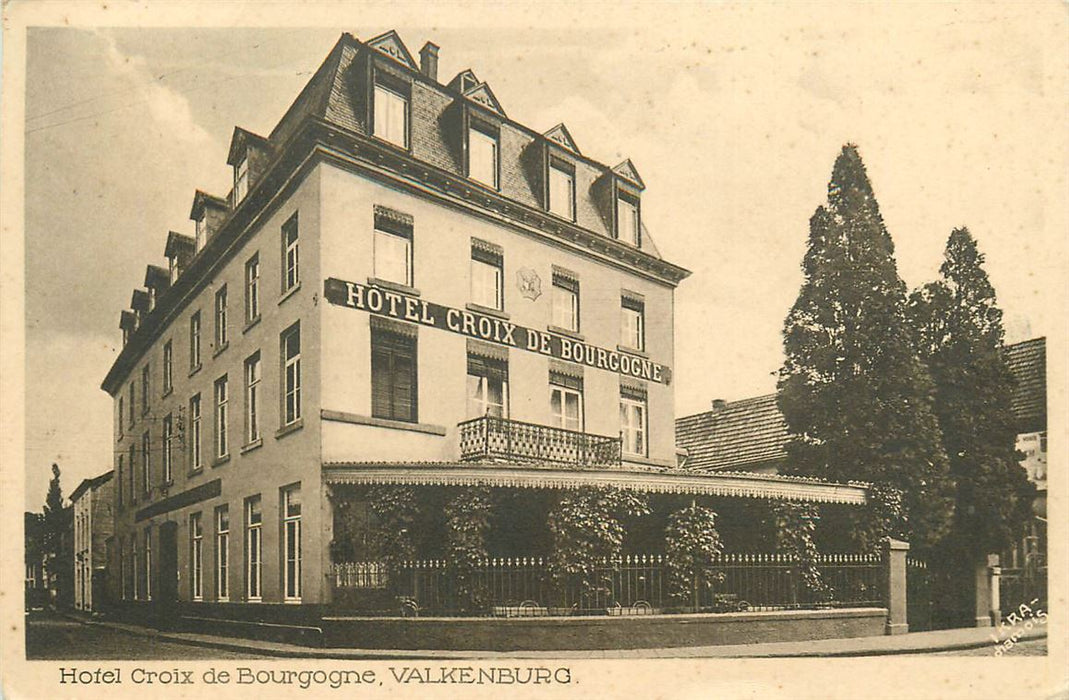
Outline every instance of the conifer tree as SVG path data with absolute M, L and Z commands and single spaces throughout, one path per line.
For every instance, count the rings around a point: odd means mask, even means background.
M 972 562 L 986 554 L 998 552 L 1008 546 L 1030 516 L 1034 489 L 1020 465 L 1015 447 L 1016 430 L 1012 407 L 1013 378 L 1002 354 L 1003 334 L 1002 313 L 997 305 L 995 291 L 983 266 L 984 258 L 966 227 L 953 230 L 946 244 L 940 279 L 911 294 L 909 311 L 922 359 L 926 362 L 935 386 L 935 407 L 954 484 L 955 510 L 952 530 L 945 547 L 946 555 Z
M 896 270 L 893 243 L 886 229 L 860 155 L 853 144 L 844 146 L 834 165 L 826 204 L 818 207 L 810 222 L 810 237 L 803 263 L 804 281 L 798 298 L 785 320 L 784 331 L 786 360 L 779 377 L 779 405 L 793 438 L 788 448 L 788 472 L 838 481 L 861 480 L 900 490 L 904 510 L 891 532 L 871 533 L 854 539 L 871 547 L 883 533 L 907 538 L 916 549 L 927 550 L 945 534 L 952 512 L 947 462 L 931 403 L 932 384 L 924 365 L 918 359 L 906 316 L 906 289 Z M 864 518 L 854 526 L 862 531 L 885 519 Z

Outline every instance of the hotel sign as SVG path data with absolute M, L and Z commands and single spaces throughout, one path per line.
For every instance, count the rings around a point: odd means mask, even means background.
M 670 368 L 633 354 L 599 347 L 553 333 L 527 328 L 493 316 L 465 309 L 451 308 L 374 285 L 367 285 L 330 278 L 324 282 L 324 296 L 328 302 L 386 317 L 441 329 L 485 341 L 516 348 L 637 378 L 665 384 L 670 380 Z

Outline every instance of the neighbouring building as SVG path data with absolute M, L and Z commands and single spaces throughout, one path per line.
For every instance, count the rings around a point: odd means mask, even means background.
M 714 400 L 709 411 L 679 418 L 676 422 L 676 444 L 685 451 L 684 468 L 697 471 L 743 471 L 775 474 L 784 465 L 787 457 L 786 448 L 789 436 L 784 418 L 777 405 L 775 393 L 736 401 Z
M 425 44 L 418 65 L 395 32 L 364 41 L 345 33 L 274 129 L 266 136 L 235 128 L 226 161 L 233 169 L 233 189 L 221 197 L 197 190 L 191 207 L 194 235 L 170 232 L 164 245 L 167 266 L 150 266 L 119 320 L 125 344 L 102 384 L 114 401 L 115 596 L 133 610 L 156 602 L 260 615 L 268 603 L 331 603 L 337 565 L 375 557 L 365 536 L 376 520 L 369 503 L 375 487 L 410 486 L 434 502 L 463 487 L 481 486 L 509 495 L 494 515 L 494 554 L 526 557 L 545 533 L 545 495 L 586 486 L 615 486 L 662 494 L 865 503 L 865 488 L 764 475 L 715 477 L 677 471 L 673 399 L 673 293 L 689 272 L 661 257 L 642 216 L 643 179 L 629 159 L 610 167 L 585 156 L 563 123 L 541 133 L 512 120 L 487 84 L 467 69 L 444 83 L 437 76 L 438 46 Z M 443 527 L 440 507 L 419 525 L 415 554 L 430 557 Z M 373 588 L 380 579 L 371 567 L 364 583 Z
M 1004 598 L 1010 606 L 1012 601 L 1027 601 L 1039 596 L 1045 603 L 1047 599 L 1047 468 L 1048 453 L 1046 370 L 1046 347 L 1045 336 L 1009 345 L 1004 348 L 1004 355 L 1015 381 L 1012 403 L 1017 432 L 1016 449 L 1023 454 L 1021 464 L 1036 487 L 1036 495 L 1033 504 L 1033 517 L 1020 541 L 1001 556 Z
M 96 477 L 83 480 L 70 496 L 73 512 L 73 536 L 74 554 L 73 558 L 74 606 L 77 610 L 98 612 L 107 607 L 106 574 L 107 563 L 106 542 L 112 535 L 114 524 L 113 471 L 109 471 Z

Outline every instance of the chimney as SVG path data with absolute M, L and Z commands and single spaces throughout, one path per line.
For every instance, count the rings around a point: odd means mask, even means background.
M 712 402 L 712 411 L 718 411 L 724 409 L 726 406 L 726 401 L 722 399 L 714 399 Z
M 432 42 L 428 41 L 420 51 L 420 72 L 433 81 L 437 82 L 439 47 Z

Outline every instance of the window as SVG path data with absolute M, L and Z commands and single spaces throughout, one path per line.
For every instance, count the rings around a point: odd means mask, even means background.
M 150 436 L 148 431 L 145 431 L 142 436 L 142 467 L 141 471 L 142 493 L 147 497 L 149 493 L 150 473 Z
M 486 415 L 497 417 L 508 417 L 508 369 L 507 362 L 469 354 L 467 360 L 467 378 L 468 418 L 474 418 Z
M 173 419 L 172 414 L 168 414 L 163 420 L 162 434 L 163 446 L 163 480 L 164 484 L 171 484 L 173 481 L 173 465 L 172 460 L 173 440 L 174 436 L 173 431 Z
M 124 485 L 123 481 L 124 471 L 124 455 L 120 454 L 118 457 L 118 463 L 116 473 L 116 483 L 117 505 L 120 510 L 123 506 L 123 501 Z
M 575 219 L 575 204 L 574 170 L 562 163 L 555 161 L 550 163 L 549 174 L 549 211 L 571 221 Z
M 172 341 L 168 340 L 165 344 L 163 350 L 163 392 L 165 396 L 173 390 L 173 350 Z
M 283 491 L 283 520 L 284 596 L 286 601 L 299 601 L 301 597 L 301 512 L 300 487 L 296 486 Z
M 214 385 L 215 407 L 215 458 L 225 458 L 228 454 L 228 432 L 227 428 L 228 394 L 228 377 L 225 375 L 215 381 Z
M 300 282 L 299 270 L 299 241 L 298 216 L 296 212 L 282 227 L 283 267 L 283 293 L 293 290 Z
M 172 286 L 175 284 L 179 276 L 179 263 L 177 255 L 172 255 L 169 259 L 169 281 Z
M 262 375 L 260 357 L 260 353 L 256 352 L 245 361 L 245 444 L 251 444 L 260 439 L 260 427 L 259 422 L 260 408 L 260 386 Z
M 206 243 L 207 233 L 207 226 L 206 213 L 202 211 L 201 216 L 195 222 L 195 253 L 199 253 L 204 247 Z
M 193 600 L 203 600 L 203 529 L 201 512 L 190 514 L 190 529 L 191 551 L 190 563 L 191 575 L 191 596 Z
M 196 311 L 190 318 L 190 366 L 191 370 L 195 370 L 201 366 L 201 319 L 200 312 Z
M 134 381 L 131 381 L 129 386 L 128 409 L 128 423 L 130 428 L 133 427 L 135 419 L 135 388 Z
M 554 271 L 552 281 L 552 324 L 559 328 L 575 332 L 579 332 L 579 282 L 575 277 Z
M 225 284 L 216 292 L 215 299 L 215 343 L 217 352 L 221 350 L 228 344 L 227 321 L 227 287 Z
M 248 157 L 247 155 L 239 161 L 234 170 L 234 184 L 233 189 L 235 206 L 244 199 L 248 191 L 248 183 L 249 177 L 248 164 Z
M 409 286 L 413 285 L 412 262 L 412 227 L 396 221 L 392 218 L 377 212 L 375 216 L 375 225 L 373 237 L 374 278 Z
M 617 238 L 620 240 L 636 247 L 640 246 L 640 224 L 638 202 L 630 197 L 622 195 L 617 198 Z
M 143 571 L 140 566 L 140 559 L 138 554 L 137 539 L 136 533 L 132 533 L 130 545 L 131 549 L 131 576 L 132 580 L 133 596 L 135 600 L 140 600 L 144 586 L 142 579 Z
M 374 90 L 373 135 L 403 148 L 408 148 L 408 100 L 404 95 L 376 83 Z
M 498 188 L 498 137 L 488 129 L 473 126 L 469 128 L 468 173 L 470 178 L 494 188 Z
M 582 379 L 560 374 L 553 372 L 550 376 L 550 404 L 555 426 L 569 430 L 578 431 L 583 430 L 583 384 Z
M 216 599 L 220 601 L 226 601 L 229 596 L 228 578 L 229 566 L 229 515 L 228 506 L 223 505 L 217 508 L 215 512 L 215 581 Z
M 141 405 L 142 415 L 146 415 L 148 413 L 150 404 L 149 399 L 150 366 L 147 364 L 142 367 L 142 390 Z
M 621 303 L 621 345 L 636 350 L 644 350 L 644 301 L 624 296 Z
M 261 589 L 262 540 L 261 536 L 262 518 L 260 496 L 256 496 L 247 500 L 245 505 L 246 541 L 245 545 L 246 563 L 246 600 L 260 600 L 262 594 Z
M 120 395 L 118 398 L 118 434 L 119 438 L 122 438 L 124 434 L 124 424 L 126 419 L 124 397 Z
M 129 593 L 127 583 L 127 559 L 125 549 L 125 540 L 123 536 L 119 536 L 117 549 L 118 557 L 118 570 L 120 590 L 120 598 L 127 601 Z
M 373 327 L 371 337 L 372 413 L 373 417 L 413 422 L 417 422 L 417 385 L 416 338 Z
M 298 421 L 301 417 L 301 345 L 300 326 L 298 321 L 281 335 L 281 347 L 283 395 L 282 413 L 283 425 L 289 425 Z
M 645 456 L 647 452 L 646 400 L 644 392 L 637 392 L 621 386 L 620 411 L 620 421 L 623 453 L 636 456 Z
M 189 411 L 190 419 L 190 471 L 196 471 L 202 468 L 202 459 L 201 436 L 202 431 L 201 414 L 201 398 L 200 394 L 196 394 L 190 400 L 190 407 Z
M 136 470 L 135 466 L 136 460 L 136 448 L 132 440 L 128 452 L 128 474 L 130 499 L 131 503 L 137 503 L 137 494 L 135 478 Z
M 151 601 L 152 599 L 152 559 L 151 536 L 151 527 L 146 527 L 144 531 L 144 587 L 145 599 Z
M 245 317 L 246 323 L 251 323 L 260 317 L 259 297 L 259 283 L 260 273 L 258 253 L 252 256 L 245 264 Z
M 503 254 L 498 246 L 473 239 L 471 255 L 471 302 L 488 308 L 503 309 Z

